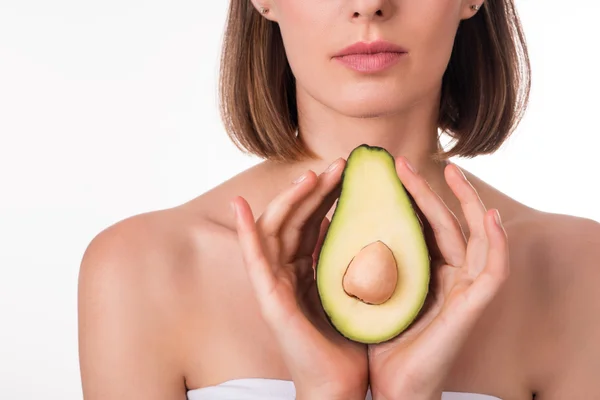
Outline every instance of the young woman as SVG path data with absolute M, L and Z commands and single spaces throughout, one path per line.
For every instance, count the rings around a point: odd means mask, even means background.
M 90 244 L 81 264 L 79 305 L 81 370 L 84 394 L 87 400 L 145 399 L 364 399 L 366 395 L 378 399 L 526 400 L 600 399 L 600 291 L 600 224 L 590 220 L 538 211 L 518 202 L 448 161 L 451 156 L 471 157 L 496 151 L 516 126 L 527 105 L 529 81 L 527 50 L 513 0 L 231 0 L 223 53 L 221 86 L 222 110 L 227 130 L 239 147 L 266 160 L 182 206 L 134 216 L 105 229 Z M 420 210 L 431 254 L 433 283 L 427 306 L 413 325 L 394 340 L 368 346 L 343 338 L 325 318 L 316 293 L 312 267 L 333 212 L 343 170 L 350 151 L 363 143 L 384 148 L 396 157 L 396 173 Z M 457 140 L 449 151 L 442 151 L 438 133 L 445 132 Z

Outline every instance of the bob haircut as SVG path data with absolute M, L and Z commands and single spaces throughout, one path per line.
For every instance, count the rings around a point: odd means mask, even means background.
M 433 159 L 442 160 L 455 156 L 468 158 L 495 152 L 516 128 L 524 113 L 529 99 L 531 67 L 523 30 L 513 0 L 487 0 L 476 15 L 460 23 L 447 69 L 443 75 L 438 129 L 452 138 L 455 144 L 448 152 L 440 148 Z M 296 103 L 295 79 L 287 61 L 278 25 L 260 15 L 249 0 L 230 0 L 222 50 L 219 83 L 220 112 L 227 133 L 240 150 L 269 160 L 288 162 L 313 157 L 297 138 L 298 118 Z

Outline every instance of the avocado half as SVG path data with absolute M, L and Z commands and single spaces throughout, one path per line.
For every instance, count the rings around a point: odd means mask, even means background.
M 419 219 L 408 195 L 396 172 L 394 157 L 383 148 L 363 144 L 354 149 L 349 156 L 342 176 L 341 193 L 318 258 L 316 269 L 316 284 L 323 308 L 333 326 L 345 337 L 357 342 L 370 344 L 384 342 L 400 334 L 414 321 L 424 304 L 428 292 L 430 277 L 430 257 Z M 383 243 L 393 256 L 393 274 L 390 279 L 396 279 L 386 300 L 378 304 L 370 303 L 348 292 L 343 283 L 350 266 L 359 253 L 375 244 L 381 248 Z M 368 270 L 357 278 L 359 284 L 384 286 L 388 276 L 382 276 L 380 265 L 371 257 Z M 369 270 L 380 276 L 369 275 Z

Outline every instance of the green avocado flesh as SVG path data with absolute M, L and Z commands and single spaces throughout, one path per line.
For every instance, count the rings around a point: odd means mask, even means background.
M 342 177 L 341 193 L 319 255 L 316 273 L 316 282 L 322 305 L 332 325 L 344 336 L 354 341 L 364 343 L 379 343 L 397 336 L 413 322 L 424 304 L 428 291 L 430 276 L 430 258 L 419 220 L 408 195 L 396 172 L 394 158 L 384 149 L 363 144 L 354 149 L 349 156 Z M 380 304 L 369 304 L 346 292 L 343 285 L 343 280 L 350 263 L 363 248 L 378 241 L 386 245 L 393 255 L 393 267 L 397 269 L 397 282 L 389 299 Z

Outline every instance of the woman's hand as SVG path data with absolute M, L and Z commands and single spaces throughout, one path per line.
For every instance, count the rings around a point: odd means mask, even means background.
M 241 197 L 234 198 L 233 205 L 236 216 L 238 236 L 246 268 L 263 316 L 274 335 L 295 385 L 298 399 L 350 400 L 357 399 L 364 400 L 368 384 L 367 347 L 352 342 L 339 335 L 329 324 L 321 307 L 314 279 L 314 270 L 317 242 L 322 239 L 328 221 L 326 215 L 339 194 L 339 183 L 345 161 L 341 159 L 332 164 L 333 169 L 325 172 L 318 177 L 312 170 L 303 175 L 301 180 L 293 184 L 273 200 L 256 223 L 248 203 Z
M 451 164 L 445 168 L 446 181 L 459 200 L 469 228 L 470 236 L 467 243 L 456 217 L 431 189 L 424 179 L 410 169 L 404 158 L 399 158 L 396 164 L 397 173 L 426 219 L 435 237 L 435 243 L 430 243 L 432 262 L 432 290 L 429 301 L 418 320 L 406 331 L 396 338 L 385 343 L 369 346 L 370 383 L 375 400 L 387 400 L 406 399 L 423 400 L 440 399 L 444 381 L 458 353 L 479 317 L 509 275 L 509 262 L 507 238 L 496 210 L 487 211 L 475 190 L 456 166 Z

